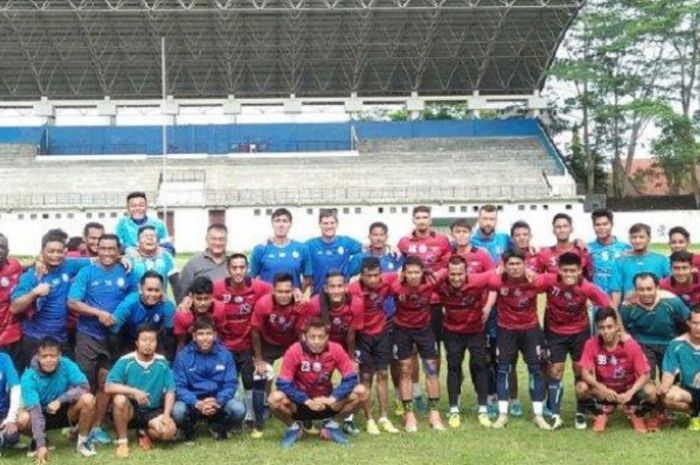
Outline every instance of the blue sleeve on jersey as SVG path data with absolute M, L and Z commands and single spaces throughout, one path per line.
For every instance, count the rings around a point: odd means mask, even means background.
M 8 389 L 18 385 L 20 383 L 18 374 L 13 364 L 11 359 L 8 355 L 4 353 L 0 353 L 0 373 L 4 374 L 7 386 Z
M 351 257 L 348 264 L 348 269 L 347 276 L 352 277 L 360 274 L 361 268 L 361 263 L 365 256 L 364 254 L 356 254 Z
M 68 300 L 79 301 L 84 301 L 86 295 L 87 287 L 89 280 L 89 268 L 85 268 L 80 270 L 74 280 L 70 287 L 68 296 Z
M 662 269 L 663 276 L 660 277 L 660 279 L 663 278 L 670 276 L 671 272 L 670 261 L 668 257 L 662 256 L 663 260 Z
M 361 254 L 363 250 L 363 244 L 355 239 L 344 235 L 345 242 L 345 246 L 350 256 Z
M 343 378 L 337 387 L 333 390 L 332 395 L 337 401 L 343 400 L 349 396 L 352 392 L 355 387 L 359 382 L 359 378 L 357 374 L 353 374 Z
M 122 358 L 117 361 L 108 373 L 106 380 L 107 384 L 125 384 L 125 372 L 126 360 Z
M 88 266 L 92 263 L 91 259 L 87 258 L 70 257 L 65 259 L 66 272 L 72 277 L 76 275 L 84 268 Z
M 662 362 L 662 372 L 667 373 L 672 375 L 676 375 L 680 370 L 680 366 L 679 361 L 676 350 L 678 342 L 672 341 L 667 348 Z
M 168 232 L 164 222 L 163 221 L 158 219 L 155 223 L 155 227 L 157 236 L 159 243 L 164 244 L 162 243 L 168 242 Z
M 29 409 L 40 405 L 40 399 L 34 377 L 34 369 L 27 369 L 22 376 L 20 382 L 23 407 Z
M 174 317 L 176 309 L 172 301 L 168 300 L 163 303 L 163 327 L 167 329 L 173 329 L 174 325 Z
M 134 301 L 131 293 L 125 298 L 123 299 L 115 309 L 112 316 L 115 321 L 113 325 L 109 328 L 112 334 L 118 334 L 129 319 L 131 312 L 131 307 Z
M 176 387 L 176 399 L 184 403 L 189 407 L 194 407 L 198 400 L 194 392 L 189 389 L 189 382 L 187 378 L 187 368 L 183 361 L 183 357 L 176 357 L 174 364 L 172 369 Z
M 311 251 L 308 244 L 301 244 L 301 248 L 300 252 L 302 256 L 301 267 L 301 272 L 304 277 L 309 277 L 313 276 L 313 268 L 311 256 Z
M 303 404 L 309 399 L 308 395 L 299 389 L 294 385 L 293 381 L 279 378 L 276 383 L 278 389 L 284 393 L 290 400 L 298 404 Z
M 127 240 L 128 236 L 128 231 L 125 224 L 125 220 L 129 219 L 123 215 L 119 220 L 115 228 L 115 234 L 119 237 L 122 248 L 126 248 L 129 245 Z
M 86 376 L 80 369 L 76 363 L 69 359 L 65 357 L 61 357 L 60 363 L 66 365 L 66 369 L 70 386 L 73 387 L 89 383 Z
M 679 323 L 683 323 L 687 321 L 690 315 L 690 310 L 686 305 L 681 299 L 676 297 L 672 301 L 674 311 L 676 320 Z
M 21 298 L 30 293 L 33 288 L 38 284 L 38 281 L 35 274 L 35 269 L 32 267 L 23 273 L 20 277 L 17 285 L 13 291 L 11 295 L 11 299 L 14 300 Z

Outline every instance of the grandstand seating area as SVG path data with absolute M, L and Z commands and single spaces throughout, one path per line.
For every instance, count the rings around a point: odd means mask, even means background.
M 358 154 L 338 156 L 329 153 L 324 156 L 297 154 L 293 157 L 273 157 L 207 156 L 194 158 L 170 157 L 164 182 L 161 178 L 161 158 L 150 157 L 93 158 L 89 160 L 60 156 L 35 158 L 37 148 L 24 145 L 1 145 L 0 163 L 13 168 L 0 170 L 0 181 L 4 187 L 0 200 L 0 208 L 63 208 L 118 207 L 122 205 L 125 193 L 132 190 L 144 190 L 163 201 L 173 206 L 228 206 L 290 204 L 299 205 L 368 202 L 414 202 L 418 201 L 543 199 L 553 196 L 546 177 L 561 175 L 561 169 L 537 137 L 490 138 L 486 137 L 436 137 L 405 139 L 369 139 L 359 142 Z

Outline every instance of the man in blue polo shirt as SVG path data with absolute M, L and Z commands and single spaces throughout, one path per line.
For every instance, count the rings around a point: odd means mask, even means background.
M 10 311 L 15 314 L 23 314 L 22 329 L 23 336 L 20 348 L 21 359 L 17 365 L 20 369 L 28 365 L 40 342 L 45 337 L 50 336 L 59 341 L 63 354 L 72 354 L 72 348 L 69 343 L 67 324 L 68 320 L 68 310 L 67 299 L 72 281 L 81 269 L 91 263 L 90 259 L 77 258 L 65 259 L 66 249 L 63 235 L 54 230 L 42 237 L 41 261 L 48 271 L 40 277 L 36 267 L 31 267 L 21 275 L 17 286 L 12 293 Z
M 615 261 L 621 256 L 631 250 L 631 246 L 620 240 L 612 234 L 613 224 L 613 213 L 608 209 L 597 209 L 592 212 L 592 223 L 596 239 L 588 244 L 588 250 L 591 256 L 593 268 L 593 283 L 607 293 L 611 294 L 611 280 Z
M 132 192 L 127 195 L 127 215 L 120 218 L 115 228 L 115 232 L 120 239 L 121 244 L 125 249 L 138 246 L 138 232 L 140 228 L 147 225 L 153 227 L 157 235 L 157 240 L 158 244 L 167 249 L 170 253 L 174 253 L 174 248 L 169 238 L 167 228 L 163 221 L 155 217 L 147 216 L 148 208 L 146 194 L 143 192 Z
M 304 291 L 309 287 L 312 276 L 312 262 L 307 247 L 303 244 L 289 238 L 289 233 L 292 223 L 292 214 L 287 208 L 279 208 L 274 211 L 271 217 L 273 232 L 273 237 L 262 244 L 255 246 L 250 257 L 249 275 L 253 278 L 258 278 L 272 285 L 276 274 L 290 274 L 293 278 L 294 288 Z
M 85 373 L 96 396 L 96 411 L 91 438 L 102 445 L 112 442 L 110 436 L 103 430 L 102 426 L 109 402 L 109 398 L 104 392 L 104 387 L 106 375 L 117 355 L 115 348 L 111 346 L 109 339 L 109 329 L 114 323 L 113 312 L 119 304 L 135 287 L 132 283 L 124 266 L 119 262 L 120 244 L 118 236 L 111 234 L 103 234 L 98 241 L 98 257 L 97 262 L 82 269 L 75 278 L 68 296 L 68 307 L 79 316 L 76 337 L 75 358 L 82 371 Z
M 625 296 L 634 290 L 634 278 L 638 273 L 645 272 L 653 273 L 660 280 L 670 275 L 670 262 L 668 257 L 648 250 L 651 239 L 651 229 L 647 224 L 637 223 L 630 228 L 629 233 L 632 250 L 616 259 L 614 263 L 610 284 L 611 299 L 610 306 L 617 309 Z
M 205 419 L 215 440 L 225 440 L 232 428 L 241 424 L 245 416 L 246 408 L 244 404 L 235 398 L 238 383 L 236 366 L 232 354 L 217 340 L 214 321 L 209 317 L 201 317 L 194 322 L 192 340 L 178 354 L 173 366 L 176 389 L 176 402 L 173 409 L 173 419 L 182 430 L 186 440 L 194 439 L 197 419 Z
M 471 237 L 471 244 L 475 247 L 486 249 L 491 257 L 494 263 L 500 263 L 502 254 L 510 249 L 512 244 L 510 235 L 506 233 L 496 231 L 498 216 L 498 210 L 496 206 L 488 204 L 480 207 L 478 217 L 478 227 Z
M 159 339 L 161 339 L 159 346 L 163 347 L 163 352 L 168 356 L 174 352 L 175 342 L 172 332 L 174 324 L 175 306 L 172 301 L 164 299 L 164 292 L 163 279 L 157 272 L 150 270 L 141 277 L 139 291 L 133 292 L 124 298 L 114 311 L 112 315 L 115 323 L 109 328 L 112 335 L 117 336 L 122 353 L 124 347 L 132 348 L 135 341 L 138 327 L 145 323 L 149 324 L 159 330 Z
M 338 218 L 336 209 L 321 209 L 319 215 L 319 224 L 321 232 L 321 236 L 311 239 L 306 242 L 311 257 L 313 273 L 313 295 L 317 294 L 323 289 L 327 273 L 333 270 L 341 271 L 347 280 L 349 273 L 349 263 L 353 256 L 362 253 L 362 244 L 356 240 L 347 236 L 337 236 Z
M 16 422 L 21 402 L 21 392 L 19 378 L 11 359 L 10 356 L 4 353 L 0 353 L 0 456 L 3 449 L 11 447 L 19 441 L 19 435 Z

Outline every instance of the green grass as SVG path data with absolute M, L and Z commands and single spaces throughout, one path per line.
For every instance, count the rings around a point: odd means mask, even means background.
M 335 465 L 352 464 L 460 465 L 476 463 L 532 465 L 551 464 L 614 464 L 619 465 L 696 463 L 699 434 L 686 431 L 684 422 L 660 433 L 641 435 L 633 432 L 620 413 L 616 414 L 605 433 L 598 435 L 589 430 L 577 431 L 573 429 L 573 405 L 572 380 L 569 372 L 565 381 L 564 408 L 565 429 L 554 432 L 539 431 L 531 424 L 527 379 L 522 362 L 520 368 L 520 397 L 524 404 L 525 417 L 511 420 L 508 427 L 501 431 L 482 429 L 477 425 L 474 412 L 475 396 L 469 380 L 465 381 L 462 402 L 465 412 L 461 429 L 438 433 L 429 430 L 423 417 L 419 417 L 419 433 L 412 435 L 405 433 L 372 437 L 364 433 L 353 439 L 351 445 L 343 447 L 307 437 L 290 450 L 284 451 L 278 446 L 283 429 L 275 419 L 268 422 L 265 437 L 256 442 L 245 436 L 236 436 L 223 443 L 213 441 L 203 432 L 195 446 L 187 447 L 181 444 L 156 446 L 150 453 L 142 453 L 132 441 L 132 457 L 126 461 L 118 461 L 114 456 L 113 446 L 101 447 L 98 456 L 93 459 L 80 459 L 73 451 L 72 445 L 55 432 L 50 434 L 57 446 L 50 462 L 60 464 L 85 463 L 115 464 L 120 463 L 148 464 L 153 465 L 253 463 L 258 464 L 296 464 L 331 463 Z M 30 463 L 23 451 L 6 451 L 2 461 L 8 464 Z M 669 249 L 664 245 L 655 245 L 654 250 L 664 253 Z M 443 390 L 442 411 L 446 408 L 446 394 Z M 186 258 L 181 255 L 178 259 L 180 267 Z M 362 415 L 358 415 L 358 423 L 364 426 Z M 394 418 L 396 425 L 401 422 Z

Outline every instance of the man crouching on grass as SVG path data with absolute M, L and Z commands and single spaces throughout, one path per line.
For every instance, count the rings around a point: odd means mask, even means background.
M 357 368 L 340 345 L 329 341 L 329 329 L 320 318 L 312 317 L 306 323 L 303 340 L 292 345 L 284 355 L 277 385 L 278 390 L 271 393 L 268 400 L 270 408 L 275 416 L 289 427 L 282 440 L 282 447 L 289 448 L 302 436 L 301 420 L 327 420 L 320 432 L 321 438 L 345 445 L 349 441 L 341 431 L 339 426 L 347 416 L 357 411 L 367 399 L 367 389 L 359 383 Z M 343 377 L 339 385 L 334 388 L 331 382 L 333 372 L 337 369 Z

